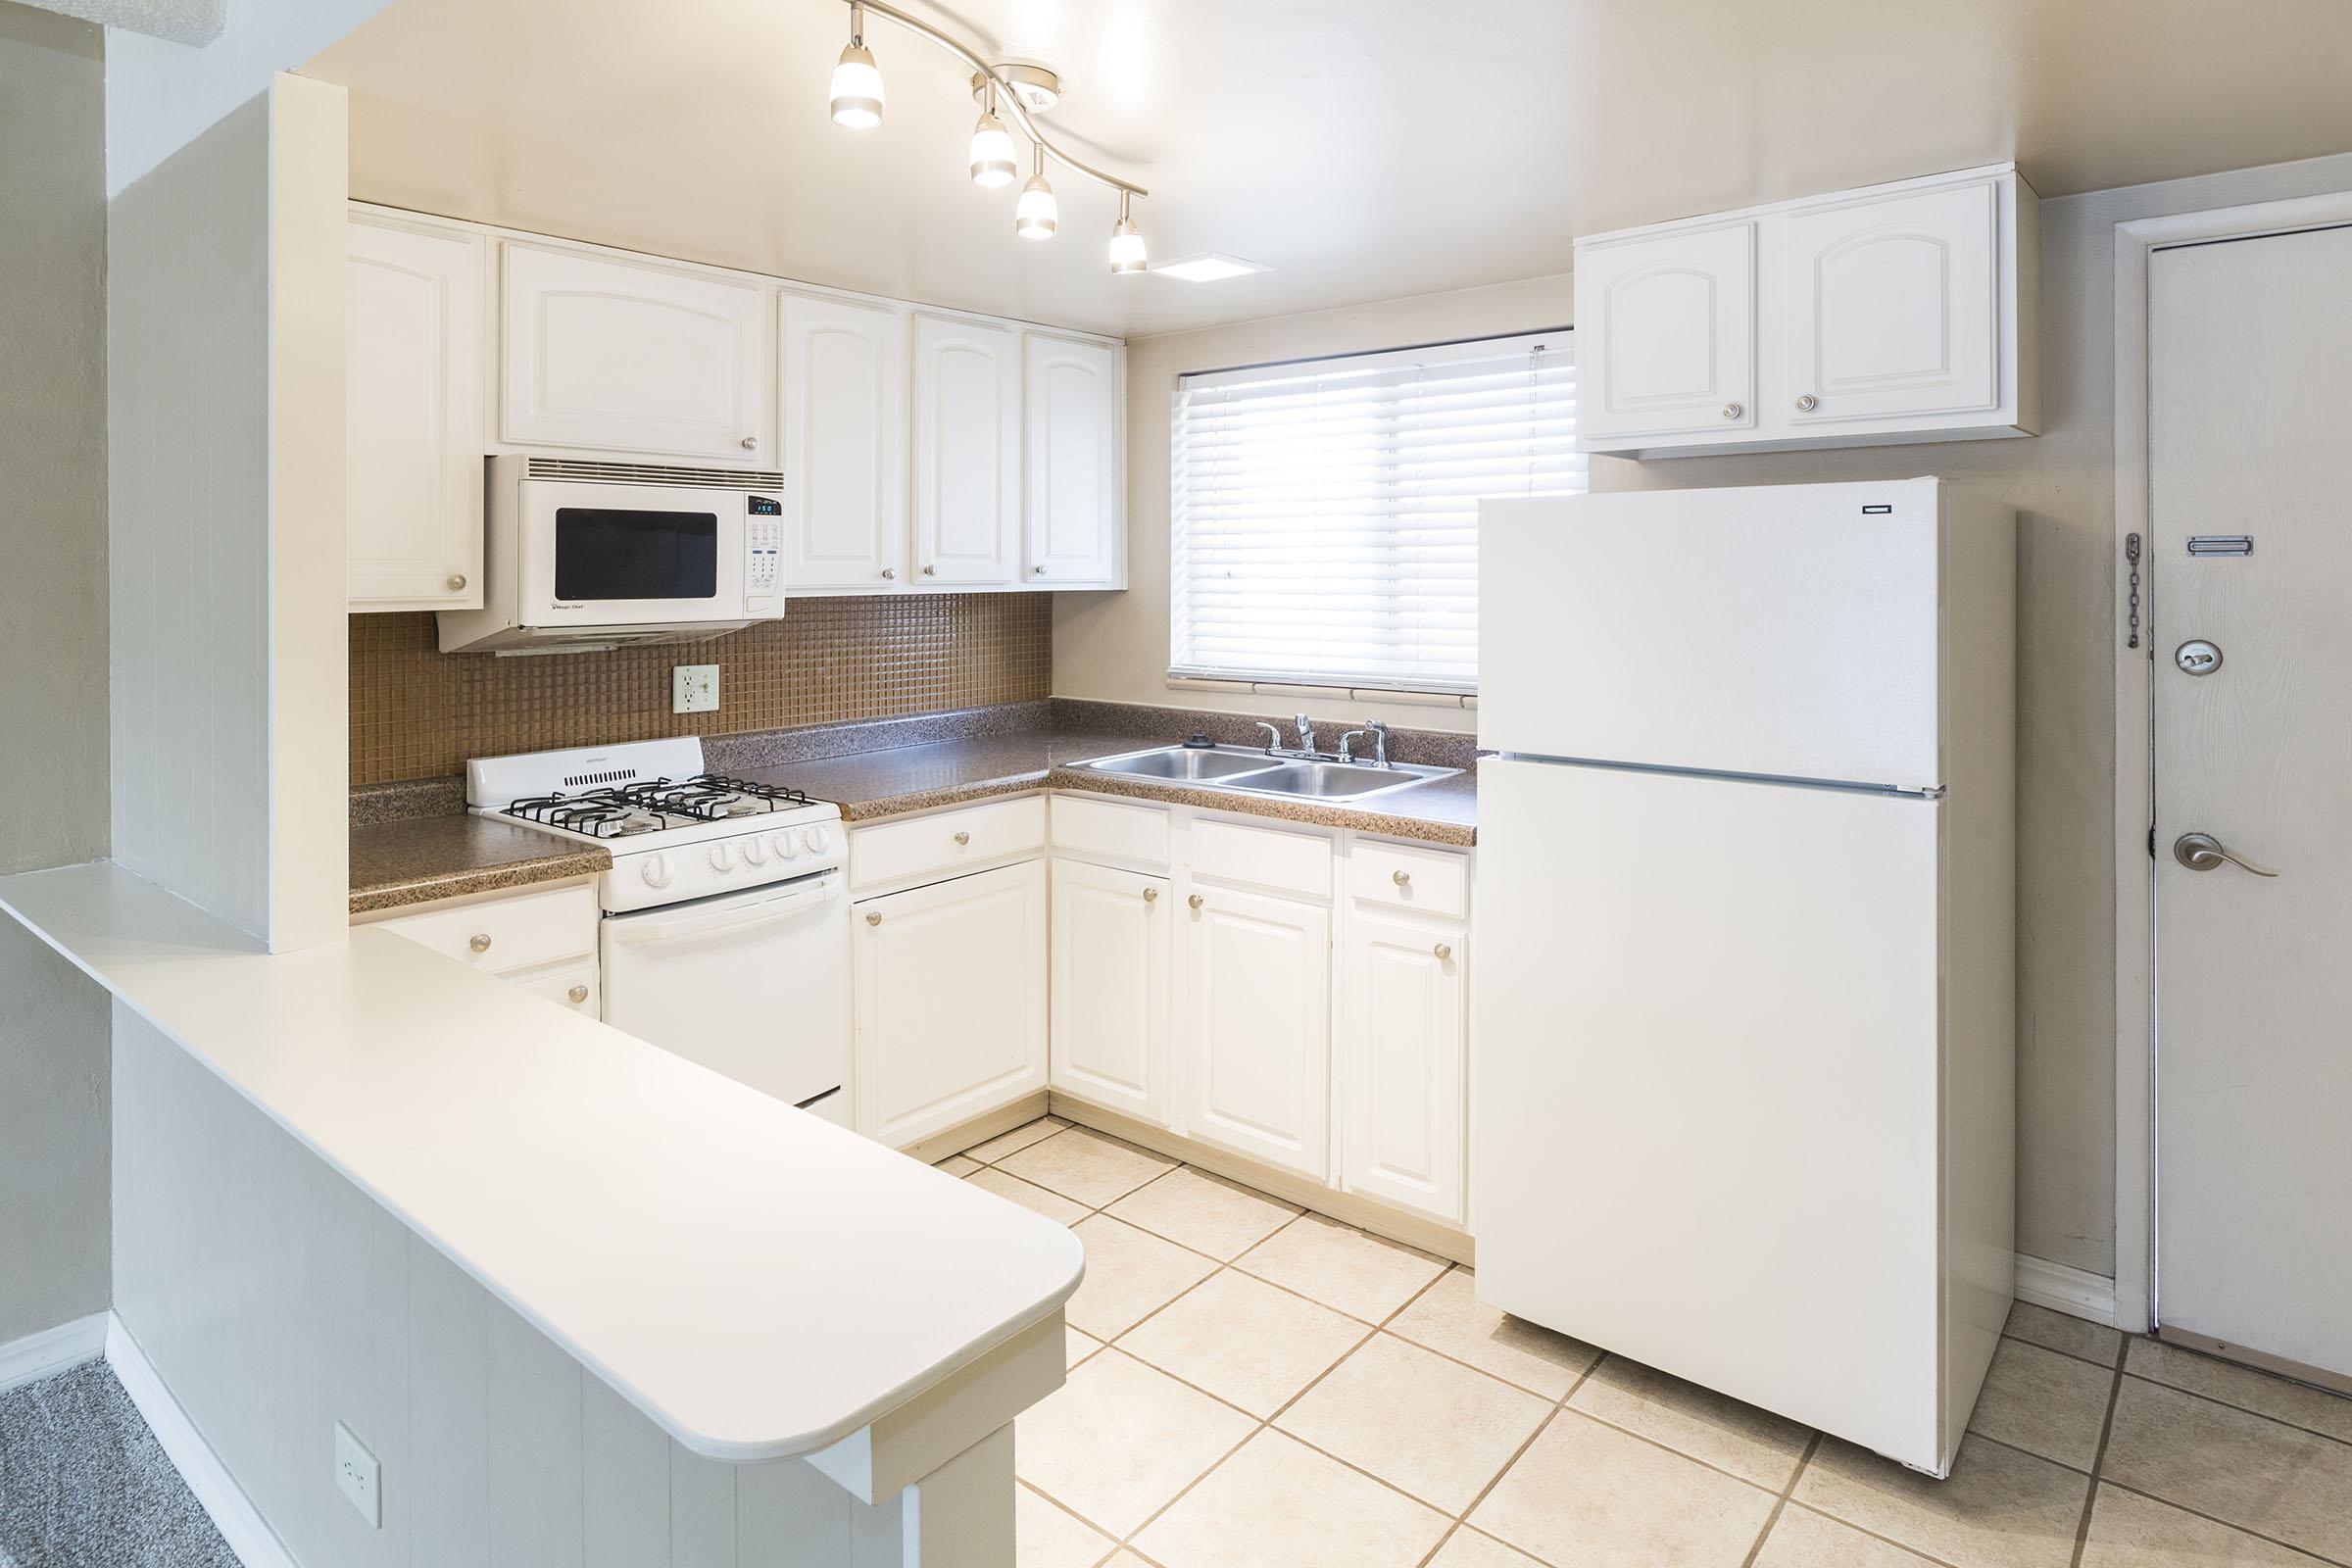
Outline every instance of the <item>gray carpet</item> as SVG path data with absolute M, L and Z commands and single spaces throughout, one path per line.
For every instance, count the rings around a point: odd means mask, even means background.
M 240 1568 L 234 1557 L 104 1361 L 96 1361 L 0 1395 L 0 1568 Z

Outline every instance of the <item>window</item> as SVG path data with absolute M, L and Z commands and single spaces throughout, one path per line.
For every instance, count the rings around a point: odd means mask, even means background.
M 1173 422 L 1171 676 L 1448 693 L 1476 691 L 1477 509 L 1480 498 L 1583 492 L 1587 462 L 1573 450 L 1575 384 L 1570 333 L 1563 331 L 1187 375 L 1179 383 Z

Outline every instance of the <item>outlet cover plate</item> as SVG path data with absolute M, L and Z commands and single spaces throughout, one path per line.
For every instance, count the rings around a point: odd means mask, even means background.
M 335 1469 L 338 1488 L 372 1530 L 381 1528 L 380 1466 L 376 1458 L 342 1422 L 335 1424 Z
M 719 666 L 714 664 L 673 666 L 673 713 L 715 711 L 719 706 Z

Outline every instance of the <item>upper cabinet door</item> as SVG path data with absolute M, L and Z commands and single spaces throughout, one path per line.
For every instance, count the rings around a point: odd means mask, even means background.
M 1755 424 L 1755 224 L 1743 221 L 1711 228 L 1675 231 L 1578 249 L 1575 287 L 1580 371 L 1580 446 L 1619 444 L 1619 438 L 1749 429 Z
M 1993 410 L 1999 401 L 1998 181 L 1988 179 L 1955 187 L 1855 202 L 1790 214 L 1786 231 L 1787 418 L 1792 426 Z
M 347 589 L 351 611 L 479 608 L 481 603 L 483 473 L 480 242 L 466 232 L 431 232 L 356 219 L 347 227 Z
M 917 581 L 922 584 L 1004 584 L 1014 580 L 1021 486 L 1022 409 L 1018 336 L 1009 328 L 917 312 L 914 316 L 913 419 L 913 514 Z
M 1035 587 L 1104 585 L 1114 581 L 1123 520 L 1119 453 L 1120 365 L 1113 347 L 1032 331 L 1025 335 L 1027 485 L 1024 531 L 1026 578 Z
M 769 380 L 762 292 L 757 287 L 704 274 L 508 242 L 505 257 L 504 436 L 507 441 L 750 466 L 761 462 L 765 452 L 765 387 Z
M 906 314 L 893 307 L 789 293 L 781 294 L 780 325 L 782 466 L 785 476 L 786 591 L 812 587 L 877 588 L 905 580 L 907 511 Z

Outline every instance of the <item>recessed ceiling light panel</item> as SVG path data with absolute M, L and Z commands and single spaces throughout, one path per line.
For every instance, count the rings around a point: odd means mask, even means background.
M 1271 270 L 1266 266 L 1222 253 L 1210 252 L 1191 256 L 1164 263 L 1151 269 L 1154 274 L 1170 276 L 1192 282 L 1211 282 Z

